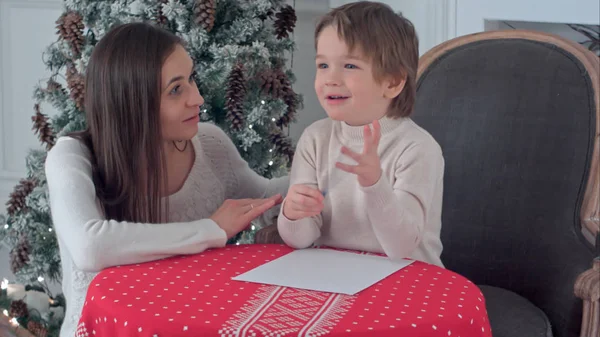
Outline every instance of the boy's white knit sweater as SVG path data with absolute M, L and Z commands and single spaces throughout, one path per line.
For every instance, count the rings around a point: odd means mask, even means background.
M 231 141 L 222 130 L 210 124 L 200 123 L 198 136 L 192 139 L 195 156 L 193 167 L 182 188 L 168 198 L 170 224 L 155 224 L 120 222 L 108 219 L 104 215 L 93 184 L 89 150 L 79 141 L 72 138 L 62 137 L 48 154 L 46 162 L 46 174 L 50 197 L 51 211 L 60 249 L 63 278 L 62 286 L 66 301 L 67 310 L 60 337 L 75 337 L 77 325 L 83 306 L 88 286 L 98 271 L 111 266 L 144 262 L 181 254 L 193 254 L 211 248 L 224 246 L 227 239 L 225 233 L 210 217 L 225 199 L 268 197 L 278 193 L 285 194 L 288 188 L 288 177 L 268 180 L 255 173 L 241 157 Z M 272 216 L 278 213 L 268 212 Z
M 373 252 L 384 253 L 393 259 L 411 258 L 442 266 L 440 258 L 442 247 L 440 237 L 444 163 L 441 149 L 432 136 L 408 118 L 395 119 L 384 118 L 380 119 L 381 137 L 378 152 L 381 161 L 382 175 L 378 182 L 368 187 L 361 187 L 355 175 L 335 168 L 336 161 L 352 164 L 357 164 L 340 152 L 343 145 L 358 153 L 362 153 L 363 139 L 363 127 L 353 127 L 343 122 L 324 119 L 316 122 L 305 130 L 298 143 L 290 177 L 290 185 L 305 184 L 326 192 L 325 207 L 319 216 L 292 221 L 281 214 L 278 220 L 278 229 L 283 240 L 289 245 L 296 248 L 305 248 L 314 244 Z

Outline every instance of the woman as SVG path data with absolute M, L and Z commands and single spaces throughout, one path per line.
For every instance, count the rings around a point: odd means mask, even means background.
M 256 174 L 240 156 L 230 139 L 216 126 L 197 122 L 199 110 L 204 101 L 193 79 L 193 63 L 183 47 L 179 38 L 166 31 L 147 24 L 135 23 L 120 26 L 107 33 L 95 47 L 87 68 L 85 106 L 88 128 L 83 132 L 59 139 L 46 158 L 46 170 L 52 216 L 59 244 L 63 275 L 63 289 L 67 303 L 67 310 L 60 336 L 74 336 L 88 286 L 96 272 L 111 266 L 144 262 L 181 254 L 192 254 L 216 247 L 223 247 L 227 240 L 245 228 L 253 220 L 280 202 L 288 186 L 287 178 L 268 180 Z

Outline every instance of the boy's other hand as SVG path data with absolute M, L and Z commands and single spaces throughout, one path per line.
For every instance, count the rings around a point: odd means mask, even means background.
M 314 188 L 301 184 L 297 184 L 291 186 L 288 192 L 283 205 L 283 215 L 290 220 L 297 220 L 320 214 L 324 207 L 324 197 L 320 191 Z
M 363 130 L 364 136 L 364 141 L 363 152 L 360 154 L 354 152 L 346 147 L 342 147 L 342 153 L 357 162 L 357 165 L 350 165 L 338 162 L 336 163 L 336 167 L 344 171 L 357 175 L 359 184 L 364 187 L 372 186 L 378 181 L 381 176 L 382 172 L 379 155 L 378 155 L 377 151 L 381 135 L 379 122 L 376 120 L 372 123 L 373 129 L 372 131 L 370 125 L 365 125 Z

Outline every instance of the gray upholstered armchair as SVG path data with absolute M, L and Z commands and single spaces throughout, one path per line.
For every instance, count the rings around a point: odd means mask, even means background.
M 600 261 L 596 259 L 594 269 L 590 269 L 595 258 L 599 257 L 600 199 L 600 73 L 599 58 L 576 44 L 555 36 L 525 31 L 500 31 L 464 36 L 439 45 L 421 58 L 414 120 L 431 133 L 442 146 L 446 163 L 442 221 L 443 261 L 447 268 L 462 274 L 480 286 L 485 296 L 494 337 L 600 337 Z M 276 228 L 265 228 L 256 238 L 263 242 L 278 242 Z

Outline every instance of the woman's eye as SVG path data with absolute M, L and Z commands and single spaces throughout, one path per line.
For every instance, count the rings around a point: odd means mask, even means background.
M 197 77 L 197 72 L 195 71 L 190 75 L 189 80 L 190 82 L 194 81 Z
M 171 91 L 170 94 L 176 95 L 177 94 L 180 92 L 180 87 L 181 89 L 180 85 L 175 86 Z

